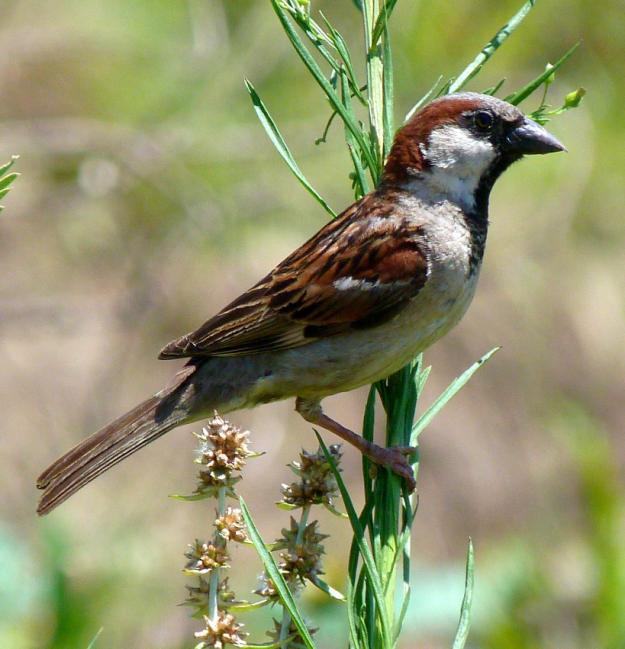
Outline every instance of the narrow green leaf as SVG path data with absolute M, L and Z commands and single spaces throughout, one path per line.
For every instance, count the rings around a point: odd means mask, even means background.
M 325 509 L 331 513 L 332 514 L 340 518 L 348 518 L 347 514 L 343 513 L 338 510 L 332 505 L 328 503 L 324 503 L 323 505 Z
M 358 621 L 363 639 L 363 646 L 367 649 L 375 644 L 375 638 L 377 634 L 376 617 L 376 608 L 371 587 L 367 588 L 368 583 L 366 569 L 362 568 L 357 572 L 359 556 L 357 537 L 353 534 L 348 566 L 349 568 L 350 584 L 355 584 L 348 595 L 348 609 L 353 609 L 355 617 Z M 366 521 L 371 520 L 371 514 L 374 504 L 374 500 L 372 497 L 365 505 L 359 520 L 362 527 Z
M 450 88 L 455 79 L 453 78 L 445 82 L 437 92 L 436 94 L 437 98 L 446 95 L 450 92 Z
M 243 601 L 245 602 L 228 603 L 228 610 L 233 611 L 246 612 L 259 609 L 269 605 L 273 604 L 272 600 L 268 599 L 263 599 L 255 602 L 251 602 Z
M 417 391 L 419 395 L 421 395 L 431 371 L 431 365 L 422 370 L 419 374 L 417 378 Z
M 355 170 L 354 178 L 357 189 L 356 194 L 356 198 L 359 199 L 370 191 L 369 183 L 357 149 L 352 139 L 351 132 L 348 136 L 346 133 L 347 145 Z
M 384 122 L 383 118 L 384 98 L 383 68 L 382 51 L 379 42 L 373 43 L 372 36 L 375 22 L 378 12 L 378 0 L 363 0 L 363 20 L 365 39 L 365 44 L 367 51 L 366 62 L 369 123 L 369 138 L 371 142 L 371 149 L 374 159 L 373 174 L 376 186 L 382 168 L 384 153 Z
M 475 372 L 487 362 L 501 347 L 496 347 L 490 351 L 472 365 L 462 374 L 452 382 L 416 422 L 413 427 L 411 437 L 411 445 L 415 445 L 420 434 L 453 396 L 468 382 Z
M 351 582 L 355 584 L 358 579 L 358 566 L 359 560 L 358 543 L 354 534 L 352 541 L 348 562 L 348 576 Z M 366 526 L 371 526 L 371 515 L 374 505 L 374 499 L 370 498 L 365 501 L 363 509 L 359 517 L 359 523 L 363 530 L 364 530 Z
M 294 175 L 304 187 L 328 213 L 335 217 L 336 213 L 332 209 L 316 190 L 312 186 L 301 171 L 286 143 L 275 122 L 250 81 L 245 78 L 245 84 L 251 99 L 255 111 L 264 129 L 272 143 L 280 155 Z
M 482 93 L 487 95 L 494 96 L 501 88 L 504 84 L 506 80 L 506 78 L 502 78 L 498 83 L 482 91 Z
M 176 494 L 170 494 L 169 497 L 175 500 L 183 502 L 194 502 L 211 498 L 214 498 L 214 494 L 210 493 L 207 494 L 203 493 L 199 493 L 195 494 L 186 495 Z
M 333 458 L 320 435 L 315 431 L 320 445 L 333 472 L 343 499 L 350 521 L 362 560 L 366 575 L 374 597 L 385 647 L 391 647 L 391 628 L 387 614 L 382 586 L 382 579 L 376 567 L 375 561 L 366 540 L 364 530 L 360 522 L 349 493 Z
M 410 110 L 406 115 L 404 119 L 405 122 L 409 121 L 412 116 L 434 96 L 439 85 L 443 78 L 440 74 L 436 81 L 432 86 L 419 100 Z
M 315 586 L 328 595 L 332 598 L 341 601 L 346 601 L 345 595 L 340 592 L 321 579 L 316 577 L 312 582 Z
M 389 20 L 397 2 L 397 0 L 386 0 L 386 1 L 377 18 L 373 31 L 371 40 L 374 47 L 377 44 L 381 37 Z
M 326 95 L 331 104 L 352 134 L 370 169 L 375 181 L 377 182 L 377 169 L 373 152 L 366 140 L 356 121 L 349 116 L 338 96 L 312 56 L 295 31 L 279 0 L 271 0 L 272 5 L 291 43 L 299 56 Z
M 17 155 L 13 155 L 8 163 L 4 164 L 5 165 L 0 166 L 0 176 L 4 175 L 15 163 L 19 158 L 19 156 Z
M 87 647 L 87 649 L 94 649 L 94 648 L 99 637 L 103 631 L 103 627 L 101 627 L 92 639 Z
M 0 167 L 0 200 L 6 196 L 10 190 L 10 186 L 20 174 L 18 173 L 12 173 L 5 175 L 11 168 L 19 157 L 15 155 L 11 157 L 10 161 L 1 166 Z M 5 208 L 0 205 L 0 212 Z
M 544 72 L 518 91 L 504 98 L 505 100 L 514 105 L 517 105 L 532 94 L 537 89 L 559 68 L 569 59 L 579 46 L 581 42 L 578 42 L 571 47 L 552 67 L 548 67 Z
M 507 39 L 520 25 L 529 13 L 536 3 L 536 0 L 527 0 L 520 9 L 489 41 L 482 49 L 475 59 L 469 64 L 451 84 L 449 88 L 449 93 L 459 92 L 481 69 L 484 65 Z
M 304 621 L 300 613 L 295 600 L 284 579 L 274 559 L 263 540 L 252 518 L 248 508 L 242 497 L 239 500 L 242 515 L 246 524 L 249 536 L 254 545 L 256 550 L 262 561 L 265 569 L 268 575 L 274 584 L 280 596 L 282 603 L 289 613 L 305 644 L 308 649 L 315 649 L 315 645 Z
M 347 607 L 348 623 L 350 643 L 350 649 L 359 649 L 363 646 L 360 642 L 356 617 L 354 613 L 354 609 L 351 605 Z M 347 598 L 348 602 L 353 602 L 353 587 L 350 581 L 347 585 Z M 368 642 L 365 642 L 364 647 L 368 646 Z
M 459 622 L 453 644 L 451 649 L 464 649 L 468 636 L 470 627 L 472 602 L 474 583 L 474 551 L 472 541 L 473 540 L 469 539 L 467 553 L 466 568 L 465 587 Z
M 367 105 L 367 100 L 361 90 L 357 81 L 348 47 L 340 33 L 331 24 L 322 12 L 319 12 L 329 32 L 330 37 L 345 66 L 349 82 L 351 93 L 359 99 L 363 105 Z
M 331 67 L 335 75 L 339 75 L 340 65 L 326 46 L 327 45 L 333 48 L 342 56 L 339 43 L 338 46 L 331 34 L 325 32 L 318 23 L 313 20 L 308 12 L 303 10 L 296 4 L 287 2 L 282 5 L 290 14 L 300 28 L 308 38 L 310 42 Z M 343 39 L 326 20 L 322 13 L 323 19 L 330 31 L 335 33 L 339 38 L 343 45 L 345 45 Z M 356 87 L 356 92 L 359 92 L 354 78 L 353 82 Z M 345 52 L 348 49 L 344 47 Z
M 383 132 L 384 154 L 385 159 L 389 153 L 393 142 L 394 132 L 394 79 L 392 51 L 389 32 L 386 21 L 384 22 L 383 55 L 383 81 L 384 87 L 383 96 L 384 100 L 383 111 L 383 124 L 384 128 Z
M 2 178 L 0 178 L 0 190 L 2 190 L 8 187 L 20 174 L 14 172 Z
M 373 443 L 374 435 L 375 417 L 376 395 L 375 386 L 372 385 L 369 390 L 363 418 L 362 432 L 364 439 Z M 371 460 L 362 454 L 362 470 L 365 499 L 368 503 L 372 495 Z M 369 525 L 369 521 L 365 524 Z
M 394 572 L 399 559 L 403 554 L 403 550 L 406 544 L 410 540 L 411 534 L 411 529 L 406 527 L 397 538 L 391 561 L 388 567 L 388 573 Z M 384 586 L 385 594 L 388 594 L 389 588 L 395 584 L 390 579 Z
M 411 595 L 411 589 L 409 584 L 404 583 L 404 587 L 403 598 L 401 606 L 397 620 L 395 630 L 395 641 L 398 641 L 403 625 L 404 620 L 407 612 L 410 601 Z
M 295 642 L 295 634 L 292 634 L 281 640 L 279 638 L 276 642 L 258 643 L 250 643 L 246 642 L 241 645 L 237 644 L 231 646 L 238 647 L 242 647 L 246 649 L 280 649 L 283 647 L 295 647 L 302 646 Z M 203 644 L 201 648 L 205 649 L 207 645 Z
M 367 582 L 365 569 L 361 569 L 358 579 L 356 589 L 356 596 L 351 604 L 358 615 L 357 619 L 361 630 L 361 634 L 365 641 L 364 646 L 368 649 L 375 646 L 378 635 L 379 626 L 377 625 L 376 614 L 376 608 L 372 592 L 370 588 L 366 588 Z
M 356 187 L 358 188 L 357 195 L 357 199 L 369 192 L 369 185 L 366 173 L 362 163 L 357 143 L 352 133 L 345 124 L 345 139 L 354 166 Z M 343 69 L 341 72 L 341 99 L 348 114 L 355 120 L 355 116 L 353 112 L 349 90 L 345 77 L 346 73 Z

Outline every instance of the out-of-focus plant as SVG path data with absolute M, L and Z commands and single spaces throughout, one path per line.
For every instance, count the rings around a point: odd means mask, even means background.
M 1 166 L 0 167 L 0 201 L 9 193 L 12 184 L 20 174 L 15 172 L 10 171 L 13 166 L 19 157 L 20 156 L 15 155 L 11 157 L 10 161 Z M 0 211 L 4 209 L 4 206 L 0 205 Z

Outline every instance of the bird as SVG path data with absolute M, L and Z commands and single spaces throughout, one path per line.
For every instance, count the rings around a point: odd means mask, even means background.
M 495 182 L 508 167 L 526 155 L 566 151 L 565 147 L 546 129 L 503 100 L 488 95 L 464 92 L 441 97 L 424 106 L 397 131 L 377 187 L 340 213 L 254 285 L 194 331 L 164 346 L 159 359 L 185 359 L 185 364 L 164 388 L 75 446 L 41 474 L 36 486 L 43 491 L 37 510 L 43 516 L 108 469 L 173 428 L 210 416 L 294 397 L 296 411 L 308 422 L 338 435 L 376 463 L 403 477 L 409 489 L 416 488 L 407 447 L 383 447 L 372 443 L 328 416 L 321 407 L 322 398 L 378 381 L 394 373 L 453 328 L 464 315 L 474 295 L 483 258 L 489 222 L 489 197 Z

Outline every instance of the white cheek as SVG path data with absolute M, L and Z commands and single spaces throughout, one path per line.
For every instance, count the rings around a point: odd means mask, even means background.
M 446 125 L 433 131 L 429 138 L 428 146 L 423 148 L 423 153 L 427 161 L 434 167 L 453 170 L 460 176 L 467 175 L 481 175 L 493 161 L 496 155 L 493 146 L 488 140 L 476 137 L 469 131 L 456 125 Z
M 496 157 L 496 153 L 491 143 L 487 140 L 476 137 L 469 131 L 456 125 L 446 125 L 433 131 L 430 135 L 427 147 L 422 145 L 422 152 L 430 168 L 424 179 L 434 191 L 443 193 L 451 200 L 460 204 L 464 209 L 473 208 L 475 192 L 484 173 L 490 166 Z

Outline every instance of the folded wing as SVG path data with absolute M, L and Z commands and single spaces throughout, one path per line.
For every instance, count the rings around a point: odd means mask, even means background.
M 349 330 L 376 326 L 396 314 L 416 295 L 426 282 L 429 270 L 427 248 L 420 228 L 413 218 L 401 218 L 388 203 L 374 193 L 364 198 L 327 225 L 259 282 L 195 331 L 172 342 L 161 351 L 160 358 L 166 359 L 202 355 L 214 356 L 241 355 L 301 346 L 323 337 L 343 333 Z

